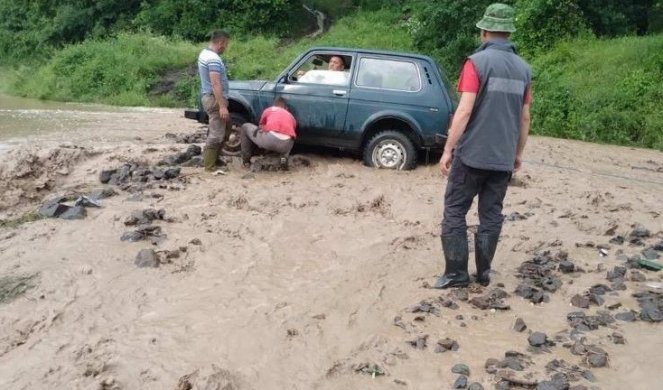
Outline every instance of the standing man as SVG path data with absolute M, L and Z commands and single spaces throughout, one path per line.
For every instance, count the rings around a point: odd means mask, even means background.
M 281 155 L 280 162 L 282 169 L 287 169 L 288 156 L 293 146 L 296 135 L 296 121 L 294 117 L 288 110 L 285 100 L 281 97 L 276 97 L 271 107 L 266 108 L 263 112 L 258 126 L 251 123 L 246 123 L 242 125 L 240 130 L 241 148 L 241 153 L 244 166 L 249 167 L 253 153 L 254 145 L 265 150 L 275 152 Z
M 486 287 L 490 282 L 490 271 L 503 223 L 502 206 L 512 172 L 519 170 L 522 164 L 522 155 L 529 132 L 531 93 L 531 73 L 529 65 L 515 53 L 514 45 L 509 41 L 510 33 L 515 32 L 513 7 L 498 3 L 488 6 L 483 18 L 475 25 L 480 29 L 481 47 L 466 60 L 459 81 L 458 88 L 461 98 L 453 119 L 440 163 L 442 175 L 448 175 L 448 182 L 444 199 L 444 214 L 442 224 L 442 244 L 445 260 L 445 271 L 433 287 L 442 289 L 469 285 L 466 215 L 476 195 L 478 195 L 479 226 L 475 239 L 475 255 L 478 283 Z
M 219 55 L 223 53 L 228 45 L 230 37 L 227 32 L 220 30 L 212 32 L 208 46 L 199 53 L 198 60 L 198 70 L 201 83 L 201 103 L 209 118 L 209 128 L 203 155 L 203 163 L 206 171 L 213 171 L 218 157 L 219 151 L 225 139 L 227 126 L 230 119 L 228 108 L 228 101 L 229 85 L 225 66 Z

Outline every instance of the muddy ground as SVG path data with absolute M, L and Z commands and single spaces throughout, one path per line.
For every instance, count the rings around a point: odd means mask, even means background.
M 113 139 L 78 134 L 65 143 L 55 137 L 17 143 L 0 157 L 0 219 L 0 389 L 448 389 L 462 385 L 462 374 L 476 388 L 541 388 L 654 389 L 660 387 L 659 358 L 663 346 L 660 291 L 655 288 L 663 273 L 639 268 L 636 257 L 654 257 L 663 238 L 663 156 L 661 152 L 534 137 L 530 140 L 523 170 L 515 176 L 505 201 L 503 238 L 498 247 L 492 286 L 441 292 L 428 288 L 443 269 L 439 235 L 445 181 L 434 164 L 408 172 L 373 171 L 352 158 L 305 154 L 288 172 L 248 171 L 229 158 L 223 175 L 204 174 L 198 167 L 182 167 L 174 179 L 157 178 L 154 167 L 165 158 L 189 147 L 164 136 L 166 132 L 191 133 L 199 129 L 172 111 L 135 113 L 130 132 Z M 83 219 L 38 218 L 38 207 L 56 195 L 69 195 L 63 202 L 102 188 L 113 188 L 118 194 L 100 200 L 101 208 L 88 207 Z M 146 179 L 99 181 L 101 171 L 132 162 Z M 121 126 L 127 114 L 111 114 L 98 124 L 102 133 Z M 477 225 L 474 207 L 467 222 Z

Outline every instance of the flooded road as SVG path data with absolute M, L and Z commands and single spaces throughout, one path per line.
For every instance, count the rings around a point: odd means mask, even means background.
M 160 136 L 169 131 L 179 131 L 190 122 L 183 118 L 182 109 L 147 108 L 143 107 L 117 107 L 94 104 L 68 103 L 45 101 L 0 95 L 0 150 L 9 148 L 14 145 L 37 141 L 58 143 L 67 142 L 86 143 L 127 141 L 134 139 L 139 133 L 142 138 L 148 135 Z

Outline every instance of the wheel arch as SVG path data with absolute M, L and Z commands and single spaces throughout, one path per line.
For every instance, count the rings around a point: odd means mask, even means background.
M 410 139 L 417 148 L 421 147 L 423 140 L 421 136 L 421 130 L 414 119 L 405 115 L 394 113 L 379 113 L 372 116 L 367 120 L 362 132 L 362 137 L 360 147 L 362 150 L 374 136 L 385 130 L 391 130 L 400 131 Z

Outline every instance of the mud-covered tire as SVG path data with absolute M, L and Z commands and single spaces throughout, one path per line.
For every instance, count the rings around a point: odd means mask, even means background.
M 241 125 L 249 121 L 247 117 L 240 113 L 232 112 L 230 113 L 232 126 L 231 129 L 227 135 L 221 151 L 223 155 L 236 156 L 240 154 L 240 135 L 239 133 Z
M 417 163 L 417 151 L 411 139 L 402 132 L 394 130 L 385 130 L 372 137 L 366 144 L 363 151 L 363 158 L 364 162 L 367 166 L 384 169 L 410 170 L 415 168 Z

